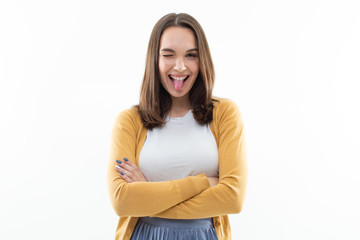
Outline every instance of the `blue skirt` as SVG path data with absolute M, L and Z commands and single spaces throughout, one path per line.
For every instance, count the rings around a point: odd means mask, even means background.
M 180 240 L 184 239 L 189 240 L 218 240 L 213 224 L 212 218 L 194 219 L 169 219 L 153 217 L 139 217 L 139 218 L 131 237 L 130 240 Z

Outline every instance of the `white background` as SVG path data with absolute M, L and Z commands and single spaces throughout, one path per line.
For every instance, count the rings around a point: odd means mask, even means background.
M 70 239 L 113 239 L 118 219 L 110 204 L 106 183 L 106 169 L 109 153 L 111 128 L 117 114 L 122 110 L 138 103 L 140 86 L 144 71 L 145 56 L 150 33 L 156 21 L 169 12 L 185 12 L 191 14 L 200 22 L 207 36 L 216 70 L 215 96 L 230 98 L 236 101 L 244 117 L 248 149 L 249 177 L 248 190 L 243 211 L 239 214 L 230 216 L 233 239 L 255 240 L 264 239 L 329 239 L 360 239 L 359 147 L 360 99 L 360 5 L 358 1 L 306 0 L 284 1 L 184 1 L 82 1 L 78 0 L 54 1 L 2 1 L 0 3 L 0 162 L 0 239 L 8 240 L 17 239 L 57 240 Z

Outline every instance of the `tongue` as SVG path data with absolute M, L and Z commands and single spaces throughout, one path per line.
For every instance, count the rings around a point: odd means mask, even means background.
M 176 80 L 174 79 L 175 88 L 176 90 L 180 90 L 182 87 L 183 86 L 184 80 Z

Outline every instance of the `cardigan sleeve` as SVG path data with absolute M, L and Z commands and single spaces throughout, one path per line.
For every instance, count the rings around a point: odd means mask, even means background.
M 166 210 L 150 216 L 151 217 L 156 217 L 180 219 L 189 219 L 204 218 L 222 215 L 238 213 L 241 211 L 246 193 L 247 183 L 247 156 L 245 139 L 244 134 L 244 126 L 241 114 L 235 103 L 226 99 L 226 106 L 219 113 L 217 118 L 218 130 L 219 173 L 219 183 L 213 187 L 209 188 L 197 195 Z
M 189 176 L 182 179 L 159 182 L 138 182 L 128 183 L 122 179 L 120 175 L 115 169 L 116 160 L 126 157 L 131 161 L 134 162 L 137 143 L 137 135 L 140 130 L 139 124 L 134 117 L 134 109 L 129 109 L 120 113 L 117 117 L 114 123 L 111 135 L 110 154 L 107 172 L 107 182 L 110 200 L 115 211 L 119 216 L 131 216 L 135 217 L 144 216 L 148 216 L 165 210 L 196 195 L 210 187 L 209 181 L 204 173 L 193 176 Z

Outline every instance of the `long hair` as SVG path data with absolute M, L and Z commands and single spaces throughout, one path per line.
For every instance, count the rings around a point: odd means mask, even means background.
M 176 26 L 188 28 L 194 33 L 197 43 L 199 58 L 199 72 L 194 84 L 189 92 L 189 96 L 193 113 L 195 120 L 201 124 L 206 124 L 212 122 L 213 105 L 212 92 L 214 84 L 215 72 L 209 48 L 204 31 L 196 19 L 189 15 L 184 13 L 175 14 L 171 13 L 164 16 L 155 24 L 150 37 L 147 53 L 145 71 L 141 88 L 139 105 L 135 105 L 143 123 L 146 128 L 150 129 L 161 126 L 165 123 L 165 118 L 171 108 L 172 102 L 171 96 L 162 85 L 160 80 L 159 65 L 159 54 L 160 40 L 163 33 L 169 26 Z

